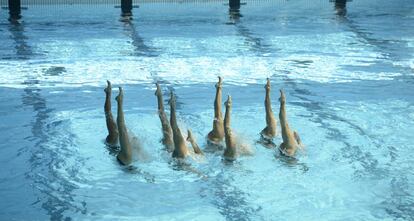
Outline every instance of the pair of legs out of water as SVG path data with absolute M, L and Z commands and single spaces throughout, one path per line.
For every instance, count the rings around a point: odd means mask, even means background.
M 286 98 L 284 92 L 280 89 L 280 97 L 279 99 L 280 103 L 279 118 L 281 129 L 282 138 L 283 142 L 280 144 L 279 149 L 281 153 L 287 156 L 293 157 L 298 149 L 298 148 L 303 147 L 301 141 L 297 132 L 290 129 L 287 118 L 285 105 L 286 103 Z M 266 122 L 266 127 L 261 131 L 261 135 L 263 140 L 268 143 L 272 143 L 273 138 L 277 136 L 277 122 L 272 111 L 270 95 L 271 90 L 270 79 L 267 79 L 267 82 L 265 86 L 266 91 L 265 100 Z
M 196 142 L 192 134 L 191 130 L 188 130 L 188 135 L 185 141 L 177 122 L 176 113 L 176 100 L 175 96 L 171 91 L 170 103 L 170 119 L 169 122 L 164 107 L 161 88 L 157 82 L 157 88 L 155 93 L 158 101 L 158 114 L 161 122 L 163 135 L 162 142 L 168 152 L 172 152 L 173 158 L 184 158 L 193 153 L 197 155 L 204 155 Z M 220 146 L 225 142 L 224 158 L 228 160 L 233 160 L 241 153 L 240 149 L 242 145 L 237 142 L 230 125 L 232 102 L 231 96 L 228 96 L 225 106 L 226 107 L 224 119 L 223 118 L 221 109 L 222 97 L 222 79 L 220 76 L 216 87 L 216 94 L 214 104 L 214 112 L 213 129 L 208 133 L 207 138 L 208 142 L 213 145 Z M 105 107 L 104 105 L 108 134 L 106 141 L 108 145 L 120 145 L 121 149 L 116 158 L 123 164 L 127 165 L 132 162 L 132 149 L 130 139 L 125 123 L 122 104 L 123 104 L 123 91 L 121 87 L 119 89 L 119 94 L 116 98 L 118 105 L 118 111 L 117 122 L 114 121 L 111 110 L 111 84 L 108 80 L 108 84 L 105 90 L 106 94 Z M 278 149 L 287 156 L 294 156 L 301 143 L 298 135 L 290 129 L 287 120 L 285 106 L 285 96 L 282 90 L 280 90 L 280 108 L 279 117 L 283 142 Z M 262 139 L 270 143 L 277 134 L 277 123 L 271 108 L 270 91 L 270 80 L 267 78 L 265 103 L 266 117 L 266 126 L 261 132 Z M 186 140 L 192 145 L 192 151 L 190 151 L 186 144 Z
M 226 107 L 224 121 L 223 119 L 221 110 L 222 96 L 222 79 L 220 76 L 218 82 L 216 85 L 216 95 L 214 103 L 214 112 L 213 129 L 207 136 L 208 141 L 215 144 L 220 144 L 224 138 L 226 148 L 224 152 L 224 157 L 229 160 L 237 158 L 238 152 L 243 152 L 241 143 L 237 141 L 232 132 L 230 124 L 230 116 L 232 105 L 232 100 L 230 94 L 228 97 L 224 107 Z M 279 117 L 283 142 L 279 147 L 281 153 L 287 156 L 293 157 L 295 154 L 298 148 L 302 146 L 298 133 L 291 130 L 288 124 L 285 107 L 286 99 L 283 91 L 280 89 L 280 108 Z M 265 144 L 273 143 L 273 139 L 277 136 L 277 122 L 273 113 L 271 105 L 271 100 L 270 96 L 271 92 L 271 88 L 270 79 L 267 79 L 267 82 L 265 86 L 266 91 L 265 100 L 266 126 L 260 133 Z
M 123 107 L 123 96 L 124 96 L 122 87 L 119 87 L 119 93 L 116 98 L 118 110 L 117 111 L 117 119 L 115 123 L 111 109 L 111 101 L 112 87 L 110 81 L 107 81 L 107 86 L 105 89 L 106 96 L 104 108 L 108 132 L 108 136 L 106 138 L 106 143 L 111 146 L 115 146 L 119 144 L 120 150 L 117 156 L 118 161 L 122 164 L 127 165 L 131 164 L 133 157 L 133 145 L 139 142 L 133 142 L 133 139 L 138 139 L 129 136 L 125 121 Z M 170 104 L 170 123 L 168 120 L 164 108 L 161 89 L 157 82 L 157 88 L 156 95 L 158 99 L 158 113 L 162 124 L 163 136 L 162 142 L 168 151 L 172 152 L 172 156 L 176 158 L 184 158 L 190 154 L 189 150 L 178 126 L 176 115 L 176 107 L 175 96 L 172 92 L 169 104 Z M 188 135 L 187 139 L 191 144 L 193 148 L 193 152 L 196 154 L 203 155 L 203 153 L 197 144 L 190 130 L 188 130 Z
M 106 97 L 104 108 L 106 120 L 106 123 L 108 131 L 108 135 L 106 138 L 106 144 L 113 146 L 119 144 L 121 148 L 117 156 L 120 163 L 127 165 L 132 162 L 132 152 L 131 140 L 128 134 L 127 128 L 125 124 L 123 109 L 123 91 L 121 87 L 119 87 L 119 93 L 116 99 L 118 106 L 117 115 L 117 119 L 115 123 L 111 109 L 111 95 L 112 91 L 111 82 L 107 81 L 108 85 L 105 89 Z

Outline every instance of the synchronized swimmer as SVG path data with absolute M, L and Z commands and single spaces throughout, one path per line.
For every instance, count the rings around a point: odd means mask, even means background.
M 172 152 L 174 151 L 173 132 L 164 109 L 164 105 L 162 93 L 159 83 L 155 83 L 157 88 L 155 94 L 157 96 L 158 104 L 158 113 L 161 123 L 163 135 L 163 137 L 161 141 L 162 143 L 165 147 L 167 151 Z
M 221 107 L 222 101 L 222 78 L 218 76 L 218 81 L 216 85 L 216 94 L 214 104 L 214 112 L 213 129 L 206 135 L 207 146 L 212 147 L 217 151 L 224 149 L 223 154 L 223 158 L 227 161 L 234 161 L 239 155 L 251 155 L 252 151 L 249 146 L 239 140 L 232 130 L 231 123 L 232 97 L 229 95 L 225 103 L 225 114 L 223 119 Z M 184 159 L 188 157 L 203 157 L 204 153 L 199 146 L 192 133 L 191 129 L 187 129 L 187 138 L 185 139 L 178 125 L 176 113 L 176 98 L 173 92 L 170 93 L 169 106 L 170 104 L 170 116 L 169 121 L 165 112 L 161 86 L 157 82 L 155 94 L 158 101 L 158 113 L 161 123 L 163 137 L 161 141 L 167 151 L 171 153 L 173 158 L 180 159 Z M 111 109 L 111 97 L 112 89 L 111 82 L 107 80 L 107 86 L 105 89 L 106 96 L 104 108 L 108 133 L 105 141 L 108 146 L 120 146 L 120 150 L 117 156 L 117 160 L 123 165 L 128 165 L 132 163 L 134 159 L 144 157 L 139 155 L 145 155 L 137 137 L 129 135 L 125 122 L 123 108 L 123 89 L 119 86 L 119 93 L 116 99 L 118 105 L 117 118 L 115 123 Z M 303 149 L 303 145 L 297 132 L 290 129 L 287 119 L 286 111 L 285 107 L 286 103 L 286 98 L 284 92 L 280 89 L 280 100 L 279 120 L 281 128 L 282 142 L 278 148 L 280 153 L 288 157 L 294 157 L 299 149 Z M 268 77 L 265 87 L 266 93 L 265 98 L 266 126 L 260 133 L 261 139 L 265 147 L 271 148 L 276 146 L 273 141 L 278 134 L 277 127 L 277 121 L 272 110 L 270 95 L 271 87 L 270 80 Z M 187 142 L 191 145 L 191 149 L 188 147 Z M 138 156 L 134 156 L 135 152 Z
M 222 143 L 225 136 L 223 119 L 221 110 L 222 96 L 222 78 L 218 76 L 218 83 L 215 85 L 216 89 L 216 94 L 214 104 L 214 114 L 213 127 L 212 131 L 209 132 L 207 136 L 207 141 L 209 144 L 213 144 L 220 148 L 223 144 Z
M 263 139 L 268 142 L 272 142 L 272 140 L 277 134 L 277 122 L 274 116 L 271 105 L 270 92 L 271 87 L 270 83 L 270 79 L 268 77 L 265 87 L 266 91 L 265 102 L 266 122 L 266 126 L 260 133 Z

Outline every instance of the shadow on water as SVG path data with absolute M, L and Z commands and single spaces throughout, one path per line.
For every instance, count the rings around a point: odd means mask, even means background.
M 274 152 L 274 157 L 279 161 L 285 166 L 292 168 L 297 168 L 305 173 L 309 170 L 309 168 L 305 163 L 298 161 L 300 160 L 296 157 L 290 157 L 283 154 L 281 152 L 279 148 L 280 144 L 276 144 L 273 140 L 264 139 L 262 135 L 256 142 L 256 144 L 258 144 L 268 149 L 272 149 Z
M 250 50 L 255 53 L 259 56 L 268 56 L 278 50 L 269 47 L 271 46 L 263 43 L 263 39 L 259 37 L 255 37 L 255 36 L 247 27 L 243 25 L 242 19 L 243 15 L 241 14 L 239 10 L 229 10 L 229 20 L 226 24 L 230 25 L 234 25 L 236 28 L 237 33 L 245 39 L 244 44 Z
M 123 171 L 130 174 L 138 175 L 138 176 L 143 178 L 147 183 L 155 183 L 155 176 L 145 171 L 144 171 L 137 167 L 133 165 L 125 166 L 119 165 L 121 166 Z
M 207 179 L 209 177 L 201 171 L 193 167 L 190 163 L 180 159 L 172 159 L 170 163 L 170 166 L 171 164 L 173 170 L 181 171 L 185 171 L 191 174 L 197 175 L 199 177 L 203 179 Z
M 304 163 L 300 162 L 298 158 L 294 157 L 284 156 L 286 155 L 281 154 L 279 150 L 276 150 L 275 155 L 274 153 L 275 158 L 281 162 L 284 166 L 295 169 L 298 169 L 304 173 L 306 173 L 308 170 L 309 172 L 309 167 Z
M 102 143 L 104 143 L 104 147 L 108 152 L 110 155 L 116 157 L 120 150 L 120 146 L 118 145 L 108 145 L 105 140 L 102 140 Z
M 233 175 L 234 171 L 230 171 L 234 168 L 240 166 L 238 161 L 231 162 L 223 160 L 222 162 L 223 168 L 221 172 L 217 176 L 209 178 L 206 188 L 201 188 L 201 193 L 199 194 L 203 197 L 212 197 L 211 202 L 219 211 L 219 213 L 229 221 L 233 221 L 262 220 L 258 213 L 261 209 L 261 207 L 254 208 L 246 199 L 249 195 L 241 190 L 235 185 L 231 183 L 235 182 Z
M 135 56 L 155 57 L 159 55 L 156 49 L 152 47 L 146 45 L 143 39 L 138 33 L 138 31 L 135 25 L 132 20 L 127 20 L 122 22 L 127 35 L 132 39 L 131 43 L 134 48 L 134 53 L 130 55 Z

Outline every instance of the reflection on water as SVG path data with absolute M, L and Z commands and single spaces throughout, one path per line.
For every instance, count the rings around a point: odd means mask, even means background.
M 82 206 L 78 207 L 73 204 L 73 197 L 70 193 L 78 187 L 72 183 L 67 181 L 60 171 L 65 164 L 67 156 L 64 151 L 58 150 L 60 149 L 64 150 L 74 145 L 73 140 L 74 136 L 68 129 L 64 137 L 60 136 L 58 141 L 51 138 L 55 135 L 60 134 L 62 129 L 67 126 L 67 122 L 57 121 L 53 122 L 49 119 L 54 110 L 47 107 L 46 99 L 42 97 L 42 91 L 35 86 L 40 82 L 30 79 L 30 75 L 25 86 L 24 93 L 22 100 L 23 105 L 33 107 L 34 118 L 30 124 L 32 135 L 25 138 L 34 141 L 34 146 L 30 148 L 31 156 L 29 160 L 32 169 L 26 173 L 27 178 L 33 182 L 35 187 L 40 193 L 38 203 L 42 203 L 42 208 L 45 210 L 52 220 L 61 220 L 65 219 L 64 213 L 68 210 L 73 210 L 81 212 L 85 210 Z M 50 149 L 50 144 L 57 145 L 58 149 Z M 71 174 L 76 176 L 77 171 L 70 171 Z
M 257 56 L 269 56 L 276 51 L 277 51 L 277 49 L 269 47 L 271 46 L 263 43 L 263 39 L 259 37 L 256 37 L 257 34 L 252 33 L 244 24 L 243 26 L 242 17 L 243 17 L 239 10 L 231 10 L 230 8 L 229 13 L 229 20 L 226 24 L 234 25 L 236 28 L 238 35 L 239 35 L 245 39 L 244 44 L 245 47 L 257 54 Z
M 4 58 L 3 56 L 3 59 L 28 59 L 32 57 L 30 56 L 33 56 L 32 48 L 30 46 L 27 42 L 28 38 L 25 35 L 25 23 L 13 20 L 12 20 L 9 25 L 9 31 L 11 35 L 11 39 L 13 40 L 15 45 L 14 44 L 15 52 L 16 56 L 13 56 L 9 58 Z
M 29 73 L 23 84 L 24 88 L 22 98 L 22 104 L 32 108 L 33 118 L 29 124 L 32 134 L 24 138 L 33 142 L 33 147 L 25 147 L 25 149 L 20 149 L 19 151 L 32 153 L 29 159 L 31 170 L 26 172 L 27 179 L 34 183 L 34 187 L 40 192 L 39 200 L 33 204 L 40 203 L 52 220 L 62 220 L 65 218 L 63 214 L 66 210 L 73 209 L 71 203 L 73 200 L 71 194 L 72 190 L 76 188 L 76 186 L 64 180 L 61 175 L 56 169 L 63 166 L 62 162 L 65 162 L 65 155 L 58 151 L 53 151 L 47 146 L 53 143 L 59 146 L 59 148 L 66 148 L 73 145 L 73 135 L 69 130 L 66 139 L 61 136 L 62 140 L 52 141 L 53 134 L 66 123 L 59 121 L 51 123 L 50 118 L 54 110 L 47 107 L 46 99 L 42 95 L 42 90 L 37 87 L 41 82 Z M 24 24 L 17 21 L 12 21 L 9 26 L 9 30 L 15 43 L 16 53 L 16 59 L 28 59 L 34 55 L 31 48 L 27 42 L 31 40 L 25 36 Z M 65 71 L 63 67 L 52 67 L 44 71 L 46 75 L 58 75 L 62 72 Z M 82 208 L 76 208 L 77 211 L 82 211 Z M 76 174 L 76 170 L 71 172 Z M 64 195 L 59 195 L 64 192 Z
M 358 40 L 363 44 L 367 44 L 371 46 L 377 50 L 381 55 L 380 59 L 376 62 L 365 67 L 367 69 L 379 70 L 387 72 L 392 72 L 396 70 L 402 73 L 407 72 L 407 68 L 399 65 L 395 65 L 392 61 L 403 61 L 410 60 L 414 51 L 413 47 L 408 47 L 409 42 L 403 39 L 393 40 L 384 39 L 384 37 L 380 35 L 376 36 L 376 32 L 383 31 L 381 27 L 377 27 L 381 30 L 375 30 L 378 28 L 367 29 L 359 24 L 364 24 L 365 21 L 360 21 L 350 16 L 346 16 L 347 12 L 346 6 L 348 2 L 345 0 L 335 0 L 335 10 L 339 18 L 339 21 L 347 27 L 352 32 L 356 35 Z M 394 19 L 391 14 L 382 14 L 374 12 L 369 12 L 379 19 L 382 16 L 388 16 L 392 17 L 387 22 L 393 23 Z M 344 67 L 354 71 L 354 68 L 350 65 Z M 358 67 L 359 70 L 363 67 Z
M 157 52 L 156 49 L 146 45 L 143 39 L 139 34 L 133 21 L 131 20 L 127 20 L 122 22 L 124 25 L 124 29 L 132 41 L 131 44 L 134 48 L 134 52 L 133 56 L 149 56 L 147 57 L 157 56 Z
M 341 17 L 342 17 L 346 16 L 347 10 L 346 6 L 347 2 L 347 0 L 335 0 L 335 6 L 336 14 Z

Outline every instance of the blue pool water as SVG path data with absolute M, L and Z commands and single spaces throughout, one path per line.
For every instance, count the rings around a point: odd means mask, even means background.
M 109 6 L 31 6 L 23 12 L 24 20 L 20 25 L 7 23 L 7 11 L 1 10 L 0 18 L 0 220 L 399 220 L 414 220 L 414 57 L 414 2 L 410 0 L 355 0 L 348 2 L 346 14 L 327 0 L 249 1 L 241 9 L 242 18 L 230 18 L 224 2 L 196 3 L 147 3 L 134 10 L 134 20 L 130 23 L 118 22 L 119 10 Z M 214 87 L 218 74 L 224 78 L 223 95 L 231 94 L 233 98 L 232 128 L 256 151 L 253 156 L 241 157 L 233 165 L 223 164 L 220 153 L 207 153 L 205 163 L 192 162 L 188 168 L 178 167 L 160 145 L 161 127 L 156 111 L 155 82 L 160 81 L 165 91 L 174 90 L 177 95 L 180 126 L 191 127 L 202 149 L 206 144 L 204 137 L 212 127 Z M 140 138 L 151 159 L 144 163 L 136 162 L 133 171 L 122 167 L 115 161 L 115 153 L 103 145 L 106 131 L 103 109 L 105 84 L 107 79 L 112 81 L 114 86 L 124 86 L 126 119 L 130 130 Z M 256 143 L 264 123 L 264 84 L 267 77 L 271 78 L 273 110 L 278 111 L 278 88 L 286 90 L 289 123 L 299 132 L 307 151 L 299 155 L 297 162 L 289 162 Z

